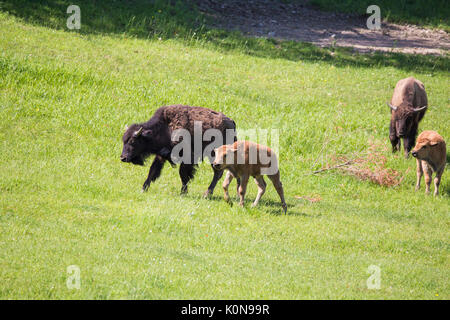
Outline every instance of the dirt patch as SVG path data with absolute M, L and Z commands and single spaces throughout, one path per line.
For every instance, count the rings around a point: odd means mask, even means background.
M 238 30 L 248 36 L 265 37 L 285 40 L 306 41 L 322 47 L 337 46 L 350 47 L 360 52 L 370 52 L 375 51 L 441 55 L 448 54 L 450 47 L 450 38 L 447 32 L 440 30 L 434 30 L 422 28 L 412 25 L 402 25 L 383 22 L 381 30 L 369 30 L 366 26 L 366 17 L 337 13 L 319 11 L 310 6 L 307 0 L 293 3 L 286 3 L 270 0 L 251 0 L 247 1 L 231 0 L 195 0 L 200 11 L 212 18 L 212 27 L 221 28 L 228 30 Z

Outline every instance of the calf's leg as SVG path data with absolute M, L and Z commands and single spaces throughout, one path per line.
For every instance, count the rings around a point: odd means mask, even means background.
M 244 201 L 247 185 L 249 178 L 249 176 L 248 175 L 244 175 L 242 176 L 241 177 L 241 182 L 239 188 L 240 206 L 244 207 Z
M 445 168 L 445 165 L 444 167 L 436 172 L 436 175 L 434 181 L 435 190 L 434 192 L 434 196 L 437 196 L 439 193 L 439 187 L 441 180 L 441 178 Z
M 432 177 L 432 170 L 430 166 L 424 161 L 423 160 L 422 165 L 423 169 L 425 178 L 426 188 L 425 193 L 428 194 L 430 193 L 430 188 Z
M 148 176 L 142 187 L 142 191 L 146 191 L 148 188 L 151 182 L 155 181 L 160 175 L 164 165 L 165 161 L 165 159 L 158 155 L 154 158 L 154 159 L 150 168 Z
M 179 171 L 179 174 L 182 182 L 181 193 L 182 194 L 187 193 L 188 189 L 187 184 L 188 186 L 189 181 L 193 178 L 195 173 L 195 169 L 194 165 L 181 163 Z
M 278 171 L 276 174 L 272 175 L 268 175 L 268 176 L 271 180 L 281 200 L 282 207 L 285 214 L 287 213 L 287 206 L 285 202 L 284 193 L 281 180 L 280 179 L 280 174 Z
M 224 197 L 225 201 L 230 202 L 230 196 L 229 198 L 228 188 L 233 178 L 233 177 L 232 173 L 228 171 L 225 178 L 224 183 L 223 181 Z
M 266 186 L 266 184 L 262 175 L 259 175 L 261 176 L 255 177 L 255 181 L 258 187 L 258 193 L 256 198 L 252 206 L 254 207 L 257 206 L 260 200 L 260 199 L 265 192 Z
M 415 191 L 419 190 L 420 188 L 421 179 L 423 174 L 422 161 L 418 159 L 416 159 L 416 173 L 417 177 Z

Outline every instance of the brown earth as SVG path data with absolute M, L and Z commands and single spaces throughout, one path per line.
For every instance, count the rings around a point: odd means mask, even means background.
M 360 52 L 368 52 L 375 51 L 441 55 L 450 53 L 450 38 L 448 33 L 442 30 L 433 30 L 411 25 L 404 25 L 382 22 L 381 30 L 371 30 L 367 28 L 366 23 L 367 17 L 338 13 L 320 11 L 309 5 L 307 0 L 294 3 L 283 3 L 271 0 L 251 0 L 247 1 L 233 0 L 194 0 L 201 12 L 213 19 L 211 27 L 222 28 L 228 30 L 239 30 L 245 35 L 250 36 L 274 38 L 282 40 L 292 40 L 309 42 L 322 47 L 335 46 L 350 47 Z

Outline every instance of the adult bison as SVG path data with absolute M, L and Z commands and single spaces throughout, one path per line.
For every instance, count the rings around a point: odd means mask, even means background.
M 428 105 L 427 96 L 423 83 L 412 77 L 400 80 L 396 85 L 391 101 L 388 105 L 391 109 L 391 118 L 389 136 L 392 146 L 394 152 L 400 150 L 400 139 L 403 139 L 405 158 L 409 157 L 409 152 L 414 146 L 419 124 L 425 113 Z
M 181 105 L 161 106 L 154 114 L 149 121 L 131 125 L 123 135 L 123 149 L 120 159 L 124 162 L 130 162 L 137 165 L 143 165 L 146 158 L 151 155 L 155 155 L 146 180 L 143 185 L 143 191 L 147 190 L 151 182 L 155 181 L 160 175 L 166 160 L 173 166 L 175 161 L 180 164 L 179 172 L 182 183 L 181 193 L 187 192 L 187 184 L 194 176 L 197 163 L 202 160 L 204 156 L 209 156 L 211 161 L 212 155 L 205 154 L 205 150 L 208 146 L 211 151 L 225 143 L 233 143 L 236 139 L 236 125 L 232 119 L 219 112 L 206 108 Z M 182 160 L 177 161 L 172 152 L 175 147 L 182 142 L 190 144 L 189 152 L 182 153 L 186 150 L 181 150 Z M 217 183 L 224 171 L 214 169 L 214 175 L 212 181 L 204 195 L 211 195 Z M 179 141 L 173 136 L 180 131 L 189 134 Z M 218 133 L 220 139 L 216 136 L 205 139 L 208 130 Z

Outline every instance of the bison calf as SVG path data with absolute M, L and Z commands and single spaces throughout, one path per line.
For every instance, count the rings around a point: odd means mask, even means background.
M 252 206 L 256 206 L 264 193 L 266 188 L 266 184 L 262 175 L 267 175 L 272 182 L 280 198 L 284 213 L 287 213 L 287 206 L 285 202 L 283 189 L 278 168 L 278 163 L 275 153 L 268 147 L 247 141 L 237 141 L 232 145 L 223 145 L 215 150 L 215 159 L 212 166 L 217 170 L 229 169 L 223 184 L 224 192 L 224 197 L 226 201 L 230 201 L 228 190 L 229 185 L 235 176 L 238 181 L 238 192 L 240 199 L 240 205 L 244 206 L 244 200 L 247 184 L 250 176 L 253 176 L 258 187 L 258 194 Z
M 432 173 L 435 172 L 436 174 L 434 181 L 435 188 L 434 195 L 438 195 L 438 190 L 442 175 L 444 171 L 446 163 L 446 144 L 443 138 L 436 131 L 424 131 L 419 135 L 416 145 L 412 151 L 412 155 L 416 158 L 417 166 L 417 177 L 416 190 L 420 189 L 420 184 L 423 173 L 425 173 L 426 193 L 430 193 L 430 188 Z

